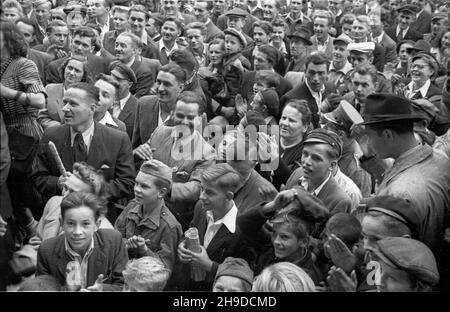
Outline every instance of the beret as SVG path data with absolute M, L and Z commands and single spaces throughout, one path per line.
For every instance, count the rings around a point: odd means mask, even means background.
M 168 181 L 166 182 L 172 183 L 172 174 L 173 170 L 165 164 L 160 161 L 155 159 L 151 159 L 146 161 L 141 165 L 140 170 L 142 172 L 162 179 Z
M 388 260 L 387 265 L 390 262 L 402 270 L 412 275 L 420 281 L 433 286 L 437 284 L 439 280 L 439 275 L 435 258 L 431 250 L 423 243 L 417 240 L 403 237 L 388 237 L 377 241 L 377 247 L 374 251 L 383 261 Z
M 252 287 L 254 274 L 246 260 L 239 258 L 227 257 L 218 267 L 217 272 L 215 277 L 215 281 L 222 276 L 230 276 L 238 278 L 250 285 Z
M 224 34 L 228 34 L 234 36 L 238 38 L 244 49 L 247 47 L 247 41 L 242 33 L 237 30 L 233 28 L 228 28 L 224 30 Z
M 304 144 L 313 143 L 324 143 L 330 145 L 337 153 L 340 158 L 342 154 L 343 143 L 342 141 L 337 134 L 329 130 L 321 128 L 317 128 L 317 129 L 312 130 L 307 134 L 305 139 Z

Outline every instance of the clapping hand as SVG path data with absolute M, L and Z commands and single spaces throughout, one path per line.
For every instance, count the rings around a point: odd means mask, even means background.
M 135 154 L 144 160 L 149 160 L 153 158 L 153 151 L 150 145 L 151 144 L 145 143 L 133 150 L 133 154 Z
M 340 268 L 333 266 L 330 270 L 327 277 L 328 289 L 333 292 L 356 292 L 357 286 L 357 280 L 355 271 L 352 271 L 350 277 Z
M 342 269 L 344 272 L 349 273 L 353 270 L 357 262 L 357 259 L 353 253 L 349 249 L 342 240 L 335 235 L 336 234 L 331 234 L 331 236 L 328 240 L 324 245 L 326 252 L 335 266 Z
M 96 292 L 102 292 L 103 290 L 103 281 L 106 280 L 102 277 L 104 276 L 103 274 L 99 274 L 98 277 L 95 282 L 94 285 L 87 287 L 87 289 L 80 289 L 81 292 L 85 292 L 89 291 Z
M 235 98 L 235 105 L 238 117 L 240 118 L 244 117 L 247 112 L 247 105 L 246 101 L 243 98 L 241 94 L 237 94 Z

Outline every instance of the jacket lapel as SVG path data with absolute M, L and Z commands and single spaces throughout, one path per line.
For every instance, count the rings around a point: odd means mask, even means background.
M 58 258 L 57 264 L 57 268 L 60 274 L 66 278 L 67 272 L 67 263 L 69 258 L 65 250 L 65 239 L 63 235 L 61 235 L 58 240 L 54 251 Z
M 135 100 L 134 96 L 132 95 L 130 95 L 130 97 L 126 103 L 125 104 L 123 109 L 120 113 L 118 117 L 118 119 L 122 121 L 126 120 L 126 117 L 127 119 L 130 114 L 131 116 L 132 111 L 134 106 L 133 103 Z
M 206 211 L 202 206 L 199 218 L 199 224 L 197 224 L 197 228 L 199 235 L 200 244 L 203 245 L 204 243 L 204 237 L 206 232 L 207 224 Z
M 217 250 L 217 249 L 221 247 L 226 240 L 227 242 L 228 236 L 232 234 L 231 233 L 228 229 L 223 223 L 220 228 L 209 244 L 206 250 L 209 256 L 213 255 Z
M 95 165 L 98 159 L 102 156 L 101 151 L 101 147 L 102 147 L 104 143 L 103 138 L 103 132 L 98 123 L 96 121 L 95 123 L 93 136 L 90 145 L 87 158 L 87 162 L 95 167 Z
M 61 136 L 62 140 L 61 145 L 61 150 L 59 151 L 61 159 L 63 162 L 65 169 L 69 171 L 72 171 L 73 163 L 74 163 L 73 150 L 71 144 L 70 126 L 65 125 L 63 135 Z
M 99 274 L 105 274 L 104 270 L 106 265 L 108 264 L 108 260 L 105 254 L 104 254 L 100 245 L 103 245 L 103 242 L 98 239 L 98 233 L 96 232 L 94 236 L 94 248 L 89 258 L 88 268 L 87 273 L 87 286 L 92 286 L 95 282 Z M 108 278 L 111 272 L 106 272 L 104 278 Z

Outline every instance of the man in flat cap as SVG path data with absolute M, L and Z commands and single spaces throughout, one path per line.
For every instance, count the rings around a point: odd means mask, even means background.
M 288 26 L 288 30 L 290 34 L 294 33 L 294 32 L 298 26 L 302 25 L 311 30 L 312 30 L 313 27 L 311 19 L 302 12 L 303 5 L 303 1 L 301 0 L 291 0 L 289 5 L 289 9 L 288 13 L 285 18 L 285 21 Z
M 333 46 L 332 61 L 329 68 L 329 76 L 328 81 L 334 84 L 336 90 L 339 90 L 341 86 L 345 83 L 344 78 L 349 71 L 353 68 L 352 64 L 348 61 L 349 53 L 347 48 L 349 44 L 354 41 L 350 37 L 345 34 L 342 34 L 333 40 Z
M 223 263 L 219 265 L 216 275 L 213 287 L 213 292 L 250 292 L 252 288 L 254 274 L 247 262 L 243 258 L 239 258 L 227 257 Z
M 437 285 L 440 279 L 440 275 L 437 268 L 435 257 L 430 249 L 420 241 L 408 238 L 398 237 L 389 237 L 378 241 L 372 252 L 372 258 L 380 264 L 380 276 L 377 287 L 382 292 L 423 292 L 432 291 L 432 287 Z
M 416 6 L 417 10 L 416 17 L 415 21 L 411 23 L 411 29 L 412 29 L 421 34 L 425 34 L 430 32 L 432 16 L 430 12 L 424 9 L 428 1 L 426 0 L 411 0 L 411 4 Z
M 343 173 L 353 180 L 361 191 L 363 197 L 369 197 L 372 191 L 372 183 L 370 174 L 362 168 L 360 166 L 359 157 L 363 155 L 360 146 L 352 135 L 353 126 L 363 121 L 362 117 L 352 105 L 345 101 L 341 101 L 338 107 L 332 112 L 323 115 L 327 122 L 325 126 L 328 129 L 338 134 L 343 143 L 343 150 L 341 158 L 338 161 L 338 167 Z
M 336 133 L 322 128 L 312 130 L 308 133 L 305 139 L 303 152 L 301 161 L 303 166 L 294 171 L 286 183 L 286 189 L 296 185 L 300 185 L 307 191 L 323 201 L 325 206 L 329 211 L 331 215 L 340 212 L 350 212 L 353 204 L 351 199 L 337 183 L 332 176 L 332 172 L 342 154 L 342 141 Z
M 126 126 L 126 131 L 131 141 L 133 132 L 138 100 L 135 96 L 130 93 L 130 89 L 132 85 L 136 82 L 136 76 L 131 68 L 130 68 L 121 62 L 117 61 L 118 62 L 112 62 L 110 66 L 111 71 L 110 76 L 116 81 L 119 86 L 118 95 L 118 101 L 113 105 L 112 112 L 112 116 L 118 119 L 123 122 Z
M 172 271 L 175 263 L 177 246 L 182 236 L 182 231 L 181 226 L 165 204 L 164 198 L 170 193 L 172 185 L 172 169 L 160 161 L 153 159 L 144 162 L 141 167 L 136 177 L 134 189 L 135 197 L 126 207 L 115 222 L 115 228 L 123 235 L 128 252 L 130 258 L 138 258 L 146 256 L 156 255 L 162 260 L 166 267 Z
M 370 146 L 374 152 L 375 157 L 383 159 L 394 158 L 393 167 L 386 171 L 375 195 L 390 195 L 408 199 L 419 214 L 422 226 L 419 230 L 419 240 L 423 241 L 435 254 L 440 268 L 445 264 L 441 262 L 444 233 L 444 217 L 450 204 L 450 161 L 443 155 L 435 151 L 428 145 L 418 145 L 413 130 L 414 122 L 423 118 L 412 114 L 411 102 L 404 98 L 390 94 L 374 94 L 367 97 L 366 112 L 364 116 L 364 123 Z
M 441 12 L 437 12 L 432 15 L 431 22 L 430 32 L 424 34 L 424 39 L 431 44 L 444 29 L 449 26 L 449 21 L 447 13 Z
M 254 16 L 246 11 L 239 8 L 235 8 L 226 11 L 218 17 L 216 25 L 219 29 L 223 31 L 228 27 L 230 27 L 228 23 L 229 23 L 230 13 L 235 20 L 240 19 L 242 23 L 241 30 L 244 33 L 248 36 L 252 36 L 252 26 L 254 22 L 259 21 L 259 19 Z
M 397 18 L 398 22 L 395 26 L 388 28 L 385 31 L 392 39 L 398 43 L 405 39 L 409 39 L 415 41 L 419 40 L 423 38 L 423 33 L 420 33 L 413 29 L 412 29 L 411 25 L 416 19 L 416 15 L 418 11 L 416 6 L 407 4 L 397 9 L 398 14 Z
M 251 15 L 239 8 L 235 8 L 226 12 L 225 15 L 227 18 L 227 28 L 234 28 L 243 35 L 246 41 L 247 45 L 246 49 L 249 50 L 253 49 L 255 44 L 251 36 L 244 31 L 244 27 L 246 22 L 246 18 Z M 258 21 L 256 20 L 252 22 L 252 26 L 248 32 L 248 33 L 252 34 L 253 30 L 253 23 Z

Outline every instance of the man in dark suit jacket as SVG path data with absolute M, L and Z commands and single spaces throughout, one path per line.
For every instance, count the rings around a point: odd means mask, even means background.
M 206 28 L 206 34 L 204 42 L 208 43 L 219 35 L 224 33 L 212 22 L 210 16 L 213 6 L 213 4 L 209 1 L 203 0 L 195 1 L 194 7 L 196 20 L 204 24 Z
M 152 95 L 141 97 L 137 105 L 132 138 L 132 148 L 134 149 L 149 140 L 153 132 L 158 126 L 158 122 L 160 111 L 160 106 L 158 96 Z
M 67 177 L 62 176 L 48 145 L 49 140 L 54 143 L 59 154 L 64 167 L 68 170 L 72 168 L 74 162 L 84 161 L 95 168 L 101 170 L 107 182 L 111 203 L 129 196 L 133 191 L 135 171 L 130 141 L 126 133 L 94 122 L 94 115 L 95 107 L 99 97 L 98 89 L 88 83 L 77 83 L 65 91 L 64 100 L 66 104 L 63 110 L 65 124 L 47 128 L 41 140 L 39 149 L 31 179 L 41 193 L 48 198 L 55 195 L 61 194 L 63 183 Z M 115 211 L 111 209 L 108 216 L 114 219 Z
M 419 40 L 423 38 L 423 33 L 420 33 L 413 29 L 412 24 L 416 20 L 417 7 L 410 5 L 406 5 L 397 9 L 399 14 L 397 18 L 398 24 L 385 30 L 388 36 L 392 39 L 398 43 L 402 40 L 407 40 L 407 39 L 415 41 Z
M 75 30 L 71 44 L 71 54 L 87 59 L 86 69 L 93 80 L 99 73 L 109 74 L 108 67 L 109 63 L 101 57 L 92 54 L 97 38 L 95 31 L 89 27 L 81 26 Z M 53 61 L 48 66 L 46 78 L 46 84 L 51 83 L 61 83 L 62 81 L 59 72 L 60 66 L 71 56 L 67 56 Z M 83 46 L 87 44 L 87 48 Z
M 324 101 L 327 95 L 334 91 L 334 86 L 331 84 L 324 83 L 328 73 L 328 57 L 324 53 L 319 52 L 308 55 L 306 62 L 306 67 L 305 78 L 302 83 L 285 94 L 280 100 L 280 112 L 287 102 L 293 99 L 302 99 L 308 101 L 308 106 L 311 112 L 311 116 L 313 127 L 315 128 L 319 127 L 319 112 L 323 101 Z
M 412 0 L 411 4 L 415 5 L 418 9 L 419 12 L 417 13 L 416 20 L 411 24 L 411 28 L 419 33 L 423 34 L 430 33 L 431 29 L 431 26 L 432 14 L 424 9 L 427 3 L 427 1 L 421 0 Z
M 213 165 L 205 170 L 202 176 L 202 192 L 200 197 L 201 205 L 197 205 L 194 212 L 194 218 L 189 226 L 197 228 L 200 246 L 202 252 L 197 256 L 187 248 L 185 241 L 181 242 L 178 248 L 178 255 L 181 262 L 185 264 L 189 262 L 199 264 L 206 273 L 205 279 L 200 282 L 195 282 L 186 274 L 189 280 L 187 290 L 211 290 L 219 264 L 223 262 L 227 257 L 238 257 L 250 260 L 242 238 L 241 232 L 236 223 L 237 219 L 238 210 L 233 200 L 234 194 L 241 181 L 237 172 L 228 164 L 222 163 Z M 213 230 L 212 223 L 220 219 L 224 220 L 217 230 Z M 189 269 L 190 265 L 183 265 L 181 271 Z M 210 265 L 202 265 L 202 260 L 206 260 Z M 219 182 L 225 187 L 217 188 Z

